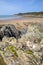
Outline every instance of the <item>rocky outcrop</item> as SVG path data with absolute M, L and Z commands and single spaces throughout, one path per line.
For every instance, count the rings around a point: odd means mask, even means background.
M 16 39 L 20 38 L 21 32 L 20 34 L 20 30 L 19 32 L 14 25 L 5 25 L 1 27 L 0 30 L 0 38 L 1 40 L 4 36 L 11 37 L 15 37 Z
M 43 26 L 38 24 L 30 24 L 28 25 L 27 30 L 26 29 L 24 30 L 24 29 L 20 30 L 20 32 L 22 32 L 22 34 L 18 36 L 17 32 L 15 32 L 15 31 L 19 31 L 17 29 L 15 30 L 15 28 L 14 29 L 12 29 L 13 27 L 11 25 L 9 25 L 9 28 L 8 25 L 7 26 L 4 26 L 1 28 L 1 31 L 3 32 L 3 31 L 5 31 L 4 34 L 2 32 L 3 36 L 0 37 L 4 37 L 2 38 L 2 41 L 0 41 L 0 54 L 3 59 L 2 59 L 2 62 L 1 59 L 0 60 L 1 62 L 0 62 L 0 64 L 3 62 L 3 63 L 6 63 L 7 65 L 43 65 L 43 29 L 42 28 Z M 18 37 L 12 36 L 12 32 L 11 31 L 13 31 L 14 35 L 16 35 Z M 19 38 L 19 36 L 21 36 L 21 38 Z M 7 27 L 6 29 L 4 28 Z M 17 40 L 17 38 L 19 39 Z M 6 31 L 6 30 L 8 30 Z M 23 32 L 23 31 L 25 31 Z M 5 33 L 5 32 L 7 32 Z M 11 27 L 10 26 L 11 26 Z M 11 30 L 10 30 L 11 29 Z M 15 31 L 14 31 L 15 30 Z M 23 30 L 23 31 L 22 30 Z M 25 30 L 26 30 L 26 31 Z M 19 33 L 19 32 L 18 33 Z M 25 32 L 26 32 L 26 33 Z M 16 35 L 17 34 L 17 35 Z M 4 60 L 4 61 L 3 61 Z

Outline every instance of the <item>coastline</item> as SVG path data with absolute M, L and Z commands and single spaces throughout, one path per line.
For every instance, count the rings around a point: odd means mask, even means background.
M 0 20 L 0 25 L 3 24 L 13 24 L 14 25 L 16 23 L 20 23 L 20 24 L 24 22 L 33 22 L 34 23 L 39 22 L 43 22 L 43 18 L 32 18 L 30 19 L 17 19 L 5 20 Z

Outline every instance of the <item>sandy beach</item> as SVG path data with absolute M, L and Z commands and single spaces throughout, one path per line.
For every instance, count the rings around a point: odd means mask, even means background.
M 32 23 L 43 22 L 43 18 L 31 18 L 29 19 L 16 19 L 4 20 L 0 20 L 0 25 L 13 24 L 14 25 L 19 29 L 24 28 L 30 23 Z M 26 25 L 26 26 L 25 27 L 25 25 Z
M 9 20 L 0 20 L 0 25 L 3 24 L 13 24 L 17 23 L 22 24 L 24 22 L 43 22 L 43 18 L 33 18 L 29 19 L 19 19 L 13 20 L 15 19 Z

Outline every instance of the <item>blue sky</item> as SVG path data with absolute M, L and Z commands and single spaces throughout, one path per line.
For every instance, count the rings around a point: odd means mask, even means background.
M 23 12 L 32 12 L 39 11 L 43 11 L 43 0 L 0 0 L 0 15 L 10 15 Z

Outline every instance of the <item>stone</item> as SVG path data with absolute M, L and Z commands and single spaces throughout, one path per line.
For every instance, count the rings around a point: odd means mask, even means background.
M 40 51 L 41 47 L 39 44 L 33 44 L 32 50 L 35 51 Z
M 15 37 L 16 39 L 20 38 L 20 34 L 18 30 L 16 29 L 14 25 L 6 25 L 2 26 L 2 28 L 0 30 L 0 38 L 1 40 L 4 36 L 11 37 Z

